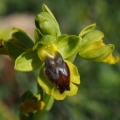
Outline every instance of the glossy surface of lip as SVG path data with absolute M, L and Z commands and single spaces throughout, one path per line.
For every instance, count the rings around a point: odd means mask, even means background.
M 55 56 L 53 57 L 55 58 L 52 58 L 48 56 L 45 57 L 45 71 L 46 75 L 51 82 L 56 85 L 56 86 L 59 90 L 61 94 L 66 90 L 70 90 L 70 85 L 69 87 L 70 81 L 70 73 L 69 69 L 67 65 L 64 61 L 61 55 L 59 54 L 61 53 L 56 52 Z

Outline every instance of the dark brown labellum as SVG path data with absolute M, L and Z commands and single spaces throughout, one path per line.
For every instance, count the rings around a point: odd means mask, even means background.
M 70 83 L 70 72 L 68 66 L 64 61 L 61 55 L 59 54 L 61 53 L 56 53 L 55 57 L 53 58 L 52 58 L 48 56 L 45 58 L 45 72 L 48 78 L 52 83 L 56 85 L 56 86 L 59 90 L 61 94 L 66 90 L 70 90 L 70 85 L 69 87 Z

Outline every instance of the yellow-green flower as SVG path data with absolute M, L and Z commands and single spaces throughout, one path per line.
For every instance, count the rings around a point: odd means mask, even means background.
M 38 54 L 39 56 L 45 63 L 42 68 L 41 67 L 40 73 L 38 77 L 38 82 L 45 90 L 47 94 L 52 95 L 55 99 L 60 100 L 64 99 L 67 96 L 72 96 L 76 94 L 78 89 L 78 87 L 73 83 L 80 84 L 80 77 L 77 69 L 75 65 L 74 65 L 70 62 L 66 60 L 64 61 L 62 57 L 58 51 L 56 45 L 52 44 L 53 45 L 48 45 L 44 46 L 39 49 L 38 50 Z
M 82 37 L 82 41 L 80 46 L 79 53 L 80 57 L 84 58 L 83 59 L 99 62 L 104 62 L 110 64 L 114 64 L 119 61 L 119 57 L 117 56 L 112 56 L 112 53 L 114 49 L 114 45 L 113 44 L 109 44 L 107 45 L 103 42 L 102 37 L 103 39 L 104 35 L 101 31 L 97 30 L 93 30 L 95 26 L 95 24 L 93 24 L 87 27 L 81 32 L 79 36 Z
M 78 36 L 73 35 L 67 36 L 69 35 L 62 35 L 57 38 L 53 37 L 55 36 L 45 35 L 45 36 L 41 38 L 39 42 L 37 42 L 33 49 L 28 50 L 22 54 L 16 59 L 15 64 L 15 69 L 21 71 L 31 71 L 40 68 L 40 72 L 38 78 L 38 82 L 41 86 L 45 90 L 47 94 L 52 95 L 55 99 L 60 100 L 64 99 L 67 95 L 70 96 L 74 95 L 76 94 L 78 89 L 76 85 L 75 85 L 72 83 L 80 84 L 80 77 L 77 70 L 76 66 L 69 62 L 74 60 L 79 49 L 80 44 L 81 40 Z
M 13 38 L 15 38 L 19 40 L 19 42 L 23 44 L 20 48 L 25 51 L 20 55 L 18 54 L 22 52 L 19 48 L 19 50 L 17 55 L 14 54 L 15 59 L 15 70 L 21 71 L 23 72 L 32 71 L 40 68 L 40 72 L 38 76 L 38 82 L 40 86 L 44 89 L 46 93 L 52 96 L 57 100 L 62 100 L 67 96 L 71 96 L 76 94 L 78 89 L 76 85 L 74 84 L 80 84 L 80 77 L 77 70 L 76 66 L 72 64 L 77 54 L 84 59 L 100 62 L 105 62 L 110 64 L 114 64 L 115 63 L 119 60 L 118 56 L 114 57 L 113 58 L 112 53 L 114 49 L 114 45 L 111 44 L 107 45 L 104 44 L 102 39 L 104 35 L 101 31 L 95 30 L 94 31 L 95 25 L 96 24 L 93 24 L 87 27 L 80 32 L 79 36 L 73 35 L 61 34 L 58 23 L 57 22 L 54 16 L 47 6 L 43 5 L 43 12 L 42 12 L 36 16 L 35 22 L 36 26 L 34 40 L 35 38 L 34 43 L 28 41 L 31 41 L 29 37 L 22 31 L 17 29 L 13 30 L 13 35 L 12 33 Z M 24 39 L 21 38 L 21 35 L 24 36 Z M 10 51 L 12 47 L 11 45 L 10 49 Z M 24 46 L 26 49 L 24 50 Z M 26 40 L 25 42 L 23 41 Z
M 44 102 L 40 100 L 27 99 L 25 100 L 20 104 L 20 108 L 19 109 L 21 113 L 27 116 L 28 116 L 28 114 L 32 112 L 36 112 L 38 110 L 42 110 L 45 104 Z

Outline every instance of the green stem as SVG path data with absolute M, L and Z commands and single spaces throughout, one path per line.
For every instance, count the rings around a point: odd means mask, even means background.
M 46 114 L 51 108 L 52 107 L 54 102 L 54 98 L 53 97 L 46 94 L 43 101 L 44 101 L 45 105 L 43 109 L 42 110 L 38 110 L 36 114 L 34 116 L 32 120 L 43 120 L 43 119 Z

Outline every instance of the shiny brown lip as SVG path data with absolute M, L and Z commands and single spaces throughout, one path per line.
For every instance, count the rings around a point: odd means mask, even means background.
M 70 83 L 70 72 L 68 66 L 64 60 L 63 59 L 61 55 L 59 54 L 61 53 L 56 52 L 58 53 L 56 53 L 54 58 L 52 58 L 48 56 L 45 57 L 45 73 L 49 80 L 59 89 L 61 95 L 66 89 L 67 91 L 70 90 L 70 85 L 69 87 Z

